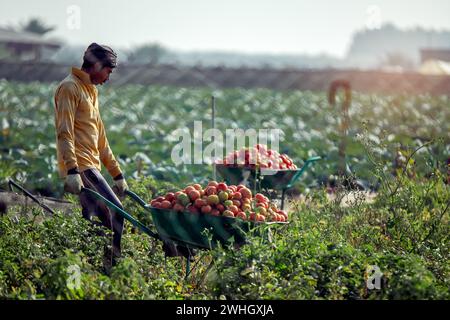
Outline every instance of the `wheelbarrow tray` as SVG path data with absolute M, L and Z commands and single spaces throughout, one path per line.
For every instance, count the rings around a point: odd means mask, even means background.
M 167 240 L 194 247 L 208 249 L 215 248 L 219 243 L 224 246 L 231 245 L 240 246 L 246 243 L 246 233 L 256 226 L 262 223 L 256 222 L 245 221 L 241 219 L 221 216 L 214 216 L 200 213 L 196 214 L 188 212 L 177 212 L 173 210 L 149 207 L 152 214 L 153 222 L 161 239 Z M 264 224 L 286 224 L 281 222 L 270 222 Z
M 256 178 L 258 178 L 259 182 L 258 188 L 265 189 L 281 190 L 291 188 L 294 184 L 308 168 L 314 162 L 323 158 L 319 156 L 315 156 L 306 160 L 300 169 L 291 170 L 285 169 L 281 170 L 263 169 L 250 168 L 243 165 L 238 165 L 232 166 L 221 164 L 216 164 L 216 169 L 228 184 L 239 184 L 243 181 L 247 180 L 248 186 L 253 187 L 255 183 Z
M 153 222 L 160 237 L 165 240 L 173 241 L 178 243 L 195 247 L 208 249 L 216 247 L 218 242 L 224 245 L 233 244 L 242 245 L 245 241 L 245 234 L 249 229 L 249 225 L 245 221 L 228 217 L 220 217 L 202 214 L 195 214 L 188 212 L 177 212 L 172 210 L 149 207 L 152 214 Z

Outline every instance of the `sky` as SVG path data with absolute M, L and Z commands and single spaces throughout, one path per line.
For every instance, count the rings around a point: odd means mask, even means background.
M 299 54 L 326 54 L 342 57 L 346 54 L 354 32 L 358 30 L 378 28 L 381 24 L 389 22 L 401 28 L 413 28 L 419 26 L 429 29 L 450 30 L 450 0 L 333 0 L 182 0 L 112 0 L 106 1 L 96 0 L 57 0 L 49 1 L 1 0 L 0 11 L 0 26 L 16 26 L 32 17 L 39 17 L 49 25 L 56 26 L 56 30 L 49 35 L 63 40 L 67 43 L 77 45 L 87 45 L 93 41 L 125 49 L 146 43 L 157 42 L 171 49 L 185 51 L 206 50 L 235 51 L 245 53 Z

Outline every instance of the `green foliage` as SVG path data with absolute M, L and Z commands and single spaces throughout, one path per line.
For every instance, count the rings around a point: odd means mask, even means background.
M 259 237 L 252 238 L 249 244 L 237 251 L 218 250 L 214 254 L 217 262 L 215 272 L 209 276 L 210 284 L 217 298 L 221 293 L 231 299 L 436 299 L 449 299 L 450 256 L 448 250 L 449 211 L 450 191 L 440 180 L 414 183 L 416 199 L 425 200 L 421 195 L 432 186 L 440 190 L 432 196 L 434 200 L 410 212 L 402 211 L 400 220 L 396 220 L 391 205 L 396 209 L 401 207 L 410 191 L 407 185 L 403 185 L 394 204 L 381 194 L 373 204 L 360 204 L 341 209 L 344 214 L 336 214 L 336 207 L 332 203 L 324 205 L 320 197 L 311 198 L 309 203 L 294 203 L 295 210 L 291 214 L 291 223 L 288 227 L 273 231 L 272 242 L 263 244 Z M 381 290 L 368 290 L 366 286 L 367 275 L 365 273 L 368 267 L 374 265 L 378 266 L 383 274 Z M 408 205 L 413 205 L 415 200 L 410 200 Z
M 179 260 L 165 262 L 160 243 L 147 237 L 127 225 L 124 233 L 122 250 L 124 257 L 113 270 L 110 277 L 103 274 L 102 261 L 104 246 L 110 242 L 110 235 L 106 229 L 106 237 L 99 236 L 99 229 L 81 217 L 79 212 L 69 216 L 60 214 L 44 219 L 42 210 L 37 209 L 33 217 L 22 217 L 13 207 L 8 214 L 0 218 L 0 296 L 4 298 L 21 299 L 180 299 L 189 286 L 182 284 L 183 277 L 180 273 L 181 264 Z M 79 270 L 79 285 L 69 285 L 75 269 Z
M 291 203 L 290 225 L 260 227 L 248 233 L 248 243 L 237 250 L 233 248 L 220 248 L 207 252 L 202 252 L 192 275 L 188 280 L 184 279 L 184 260 L 179 258 L 165 259 L 160 242 L 147 236 L 126 223 L 123 239 L 122 258 L 109 277 L 103 274 L 101 261 L 104 247 L 111 238 L 98 236 L 98 228 L 83 219 L 78 211 L 69 216 L 60 214 L 44 219 L 41 209 L 33 209 L 31 216 L 21 216 L 15 207 L 6 215 L 0 218 L 0 296 L 8 298 L 25 299 L 216 299 L 224 297 L 228 299 L 449 299 L 450 273 L 448 239 L 450 191 L 440 178 L 418 182 L 404 181 L 394 200 L 381 194 L 373 203 L 356 203 L 347 207 L 342 207 L 333 202 L 324 201 L 325 194 L 320 192 L 309 195 L 306 201 Z M 156 180 L 149 178 L 129 183 L 145 199 L 150 199 L 152 194 L 149 187 L 164 189 Z M 378 266 L 383 274 L 381 290 L 368 290 L 366 269 L 373 265 Z M 71 266 L 77 266 L 81 273 L 78 287 L 69 286 Z M 140 220 L 151 226 L 151 217 L 142 211 Z M 124 203 L 131 213 L 136 213 L 127 199 Z M 214 261 L 213 268 L 205 275 L 211 257 Z M 407 211 L 415 204 L 416 210 Z

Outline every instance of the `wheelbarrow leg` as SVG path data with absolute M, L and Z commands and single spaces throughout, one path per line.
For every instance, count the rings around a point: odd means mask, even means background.
M 282 189 L 281 205 L 281 209 L 284 210 L 285 195 L 286 189 Z
M 189 276 L 191 270 L 190 269 L 190 262 L 191 256 L 189 253 L 187 258 L 186 256 L 186 271 L 185 280 L 187 280 Z

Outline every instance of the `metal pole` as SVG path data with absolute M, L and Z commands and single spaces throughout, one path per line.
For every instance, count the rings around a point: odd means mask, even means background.
M 215 97 L 216 96 L 212 96 L 212 101 L 211 105 L 212 111 L 212 121 L 211 125 L 212 129 L 215 129 L 215 111 L 216 107 L 215 102 L 216 104 Z M 213 180 L 216 181 L 217 175 L 216 171 L 216 167 L 215 158 L 213 162 Z M 215 138 L 214 134 L 212 138 L 213 140 L 213 144 L 215 147 Z M 216 157 L 215 148 L 214 150 L 214 159 L 215 157 Z
M 338 173 L 341 176 L 345 176 L 347 172 L 346 171 L 346 153 L 349 125 L 350 121 L 349 114 L 349 109 L 351 102 L 351 89 L 350 82 L 346 80 L 336 80 L 331 83 L 329 90 L 329 102 L 331 106 L 335 107 L 336 101 L 336 95 L 339 88 L 344 88 L 345 97 L 344 101 L 341 107 L 341 121 L 339 130 L 341 135 L 341 140 L 339 144 L 339 149 L 338 154 L 339 156 Z

